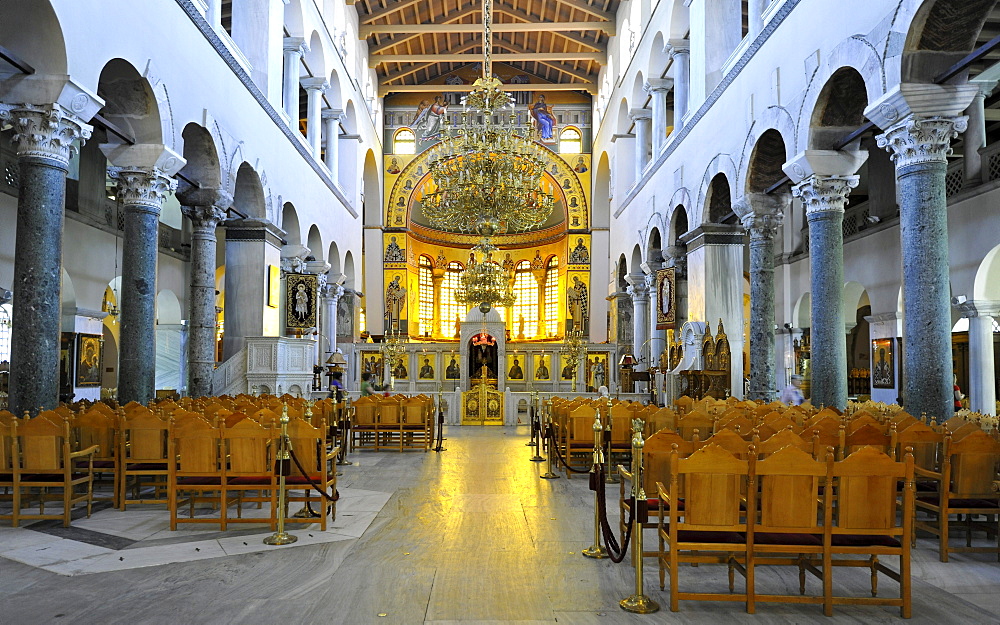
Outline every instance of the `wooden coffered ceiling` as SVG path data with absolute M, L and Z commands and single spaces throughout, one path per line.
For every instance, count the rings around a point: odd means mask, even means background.
M 482 0 L 355 0 L 359 17 L 359 34 L 369 45 L 369 63 L 378 73 L 380 94 L 421 90 L 421 86 L 464 66 L 482 62 Z M 577 89 L 595 92 L 599 68 L 605 63 L 608 38 L 615 34 L 615 16 L 620 0 L 493 0 L 493 61 L 504 63 L 565 89 Z

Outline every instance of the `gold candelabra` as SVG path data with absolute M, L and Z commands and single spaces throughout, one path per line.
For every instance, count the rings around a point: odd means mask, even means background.
M 380 345 L 379 350 L 389 370 L 390 390 L 394 390 L 395 370 L 402 361 L 402 357 L 406 352 L 406 342 L 404 338 L 396 325 L 393 325 L 385 335 L 383 341 Z
M 571 392 L 577 393 L 577 372 L 580 360 L 586 354 L 587 346 L 582 330 L 570 330 L 566 335 L 562 353 L 567 359 L 572 372 L 572 383 Z

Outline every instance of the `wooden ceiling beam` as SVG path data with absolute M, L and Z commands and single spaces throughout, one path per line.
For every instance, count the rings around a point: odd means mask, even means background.
M 616 16 L 599 8 L 591 5 L 585 0 L 556 0 L 557 3 L 580 11 L 606 21 L 613 22 Z
M 573 67 L 564 63 L 559 63 L 547 61 L 540 59 L 529 59 L 532 61 L 586 82 L 596 82 L 596 76 Z M 494 47 L 507 49 L 516 54 L 523 54 L 527 52 L 525 48 L 517 44 L 505 40 L 501 38 L 497 38 L 494 42 Z M 496 53 L 493 58 L 497 58 Z
M 607 51 L 605 46 L 580 35 L 571 34 L 570 29 L 561 30 L 552 28 L 550 23 L 535 21 L 542 18 L 532 15 L 522 10 L 503 5 L 498 5 L 493 9 L 497 13 L 501 13 L 522 21 L 524 24 L 494 24 L 493 32 L 551 32 L 574 43 L 587 47 L 596 51 Z M 604 28 L 592 30 L 600 30 L 611 36 L 615 34 L 615 22 L 584 22 L 604 25 Z M 522 27 L 530 24 L 531 28 L 513 28 L 508 30 L 502 27 L 513 26 Z M 581 22 L 569 22 L 576 24 Z
M 368 34 L 407 34 L 407 36 L 391 40 L 369 48 L 369 54 L 377 54 L 394 47 L 420 37 L 425 33 L 450 32 L 481 32 L 482 24 L 453 24 L 449 23 L 474 15 L 481 14 L 481 9 L 471 9 L 448 17 L 442 24 L 400 25 L 382 25 L 367 27 L 362 25 L 361 29 L 363 33 L 365 28 L 392 29 L 387 31 L 373 31 Z M 449 27 L 468 28 L 468 30 L 447 30 L 439 31 L 427 29 L 436 27 Z M 358 36 L 363 40 L 368 35 Z
M 606 62 L 606 54 L 599 52 L 573 52 L 569 53 L 557 52 L 515 52 L 493 54 L 492 61 L 503 63 L 533 61 L 543 62 L 548 61 L 554 62 L 569 61 L 593 61 L 602 64 Z M 369 67 L 374 68 L 383 63 L 455 62 L 462 63 L 471 63 L 481 60 L 482 56 L 474 53 L 452 53 L 434 54 L 393 55 L 387 54 L 369 56 Z
M 389 0 L 385 8 L 373 12 L 366 15 L 362 14 L 360 18 L 361 23 L 370 23 L 398 12 L 404 9 L 414 5 L 423 0 Z
M 383 84 L 409 76 L 421 70 L 433 65 L 437 64 L 440 60 L 417 63 L 411 65 L 405 69 L 401 69 L 394 72 L 387 73 L 382 79 Z M 465 52 L 475 49 L 482 45 L 478 40 L 465 45 L 455 50 L 456 53 Z
M 535 32 L 546 31 L 563 33 L 567 32 L 600 31 L 610 36 L 614 36 L 616 31 L 615 22 L 591 21 L 581 22 L 554 22 L 493 23 L 493 33 Z M 362 25 L 359 29 L 359 38 L 364 39 L 375 34 L 409 34 L 480 33 L 483 27 L 481 22 L 465 24 L 442 23 L 436 24 Z M 498 7 L 495 12 L 508 14 L 520 18 L 523 12 L 515 12 L 510 8 Z M 457 20 L 469 15 L 481 13 L 477 8 L 454 16 L 447 21 Z M 390 42 L 384 45 L 395 45 L 405 40 L 401 39 Z M 583 45 L 593 46 L 598 44 L 580 41 Z
M 383 96 L 389 93 L 431 93 L 454 92 L 469 92 L 473 90 L 473 84 L 459 85 L 429 84 L 407 85 L 380 85 L 378 89 L 379 96 Z M 578 90 L 596 93 L 597 87 L 596 83 L 589 82 L 581 83 L 546 83 L 504 84 L 504 90 L 509 92 L 526 91 L 563 91 Z

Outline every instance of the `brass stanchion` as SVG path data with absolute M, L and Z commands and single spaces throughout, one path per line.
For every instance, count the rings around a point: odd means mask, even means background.
M 532 420 L 532 433 L 534 450 L 534 454 L 529 460 L 532 462 L 542 462 L 546 459 L 540 455 L 540 451 L 544 448 L 539 436 L 542 431 L 541 420 L 544 413 L 538 401 L 537 392 L 535 392 Z
M 284 404 L 280 418 L 281 432 L 277 457 L 277 465 L 279 473 L 279 489 L 277 505 L 277 531 L 262 540 L 265 545 L 283 545 L 297 542 L 297 536 L 291 535 L 285 532 L 285 518 L 287 511 L 287 498 L 285 488 L 287 474 L 290 470 L 291 454 L 289 449 L 288 426 L 289 420 L 287 404 Z
M 594 544 L 581 552 L 583 556 L 596 559 L 608 558 L 609 554 L 601 545 L 600 540 L 601 536 L 600 521 L 600 501 L 601 493 L 597 486 L 596 481 L 600 479 L 600 472 L 599 467 L 604 464 L 603 451 L 603 427 L 600 416 L 600 412 L 598 409 L 593 426 L 594 438 L 593 463 L 591 474 L 592 483 L 595 493 Z
M 354 462 L 347 460 L 348 447 L 350 436 L 350 430 L 353 414 L 354 407 L 352 406 L 350 398 L 346 398 L 344 409 L 338 408 L 338 428 L 340 436 L 339 447 L 339 451 L 336 464 L 339 466 L 352 466 Z
M 605 434 L 604 441 L 606 445 L 605 453 L 609 464 L 612 462 L 612 453 L 611 444 L 613 428 L 613 420 L 611 416 L 612 401 L 610 397 L 606 397 L 606 405 L 608 417 L 605 426 Z M 620 479 L 616 471 L 605 471 L 605 484 L 614 484 L 618 483 Z
M 552 439 L 554 436 L 552 425 L 551 413 L 546 410 L 546 428 L 543 436 L 548 443 L 546 457 L 546 472 L 539 476 L 543 479 L 560 479 L 559 475 L 553 472 L 553 467 L 552 458 L 553 454 L 558 452 Z
M 529 442 L 524 445 L 528 446 L 537 447 L 537 430 L 536 426 L 537 408 L 538 395 L 537 391 L 533 390 L 531 392 L 530 416 L 529 420 L 530 438 Z
M 632 538 L 633 562 L 636 580 L 636 586 L 635 593 L 629 597 L 620 601 L 620 606 L 623 610 L 634 613 L 645 614 L 656 612 L 660 609 L 660 605 L 645 595 L 643 591 L 643 554 L 642 525 L 646 518 L 646 500 L 641 486 L 643 477 L 642 458 L 642 451 L 644 444 L 642 436 L 642 427 L 644 423 L 641 419 L 634 419 L 633 423 L 632 452 L 632 474 L 633 480 L 632 489 L 634 514 L 633 515 Z

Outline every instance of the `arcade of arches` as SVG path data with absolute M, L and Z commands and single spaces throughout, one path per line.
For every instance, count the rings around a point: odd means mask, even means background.
M 1000 375 L 1000 4 L 986 0 L 492 0 L 492 71 L 511 95 L 511 127 L 541 149 L 544 170 L 538 189 L 555 200 L 551 216 L 536 228 L 493 237 L 515 303 L 490 310 L 458 302 L 463 276 L 478 261 L 466 223 L 443 228 L 423 213 L 423 198 L 436 190 L 434 159 L 443 134 L 467 122 L 463 101 L 483 72 L 482 0 L 148 0 L 138 3 L 85 0 L 0 0 L 0 409 L 27 416 L 75 402 L 133 403 L 243 395 L 324 399 L 336 368 L 347 395 L 356 400 L 368 376 L 384 392 L 435 397 L 457 452 L 492 454 L 498 433 L 457 427 L 487 421 L 522 436 L 536 398 L 610 395 L 670 407 L 683 395 L 772 402 L 798 383 L 804 401 L 842 411 L 862 401 L 943 423 L 957 414 L 996 424 Z M 339 568 L 349 549 L 363 549 L 391 497 L 403 508 L 414 502 L 381 481 L 433 479 L 432 460 L 380 457 L 377 474 L 364 465 L 344 468 L 344 502 L 355 488 L 366 525 L 343 525 L 344 547 L 322 546 Z M 531 526 L 511 543 L 536 546 L 547 500 L 518 468 L 506 482 L 471 470 L 471 487 L 442 455 L 441 469 L 468 505 L 514 505 Z M 991 588 L 935 568 L 924 581 L 943 613 L 995 621 L 1000 605 Z M 84 539 L 99 528 L 59 536 L 84 551 L 167 546 L 165 536 Z M 6 529 L 0 527 L 0 573 L 15 560 L 29 586 L 57 588 L 40 570 L 91 556 L 69 554 L 57 563 L 5 556 Z M 476 613 L 484 619 L 551 620 L 566 607 L 527 591 L 543 608 Z M 501 406 L 487 418 L 469 412 L 468 398 L 484 386 Z M 563 504 L 581 495 L 572 486 L 557 486 Z M 411 537 L 385 526 L 390 542 Z M 368 604 L 350 615 L 369 620 Z M 983 577 L 999 583 L 995 565 Z

